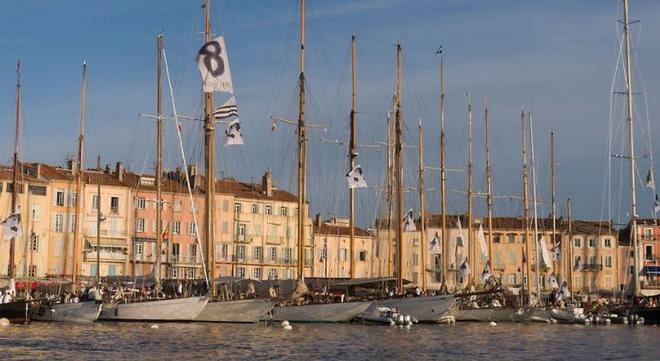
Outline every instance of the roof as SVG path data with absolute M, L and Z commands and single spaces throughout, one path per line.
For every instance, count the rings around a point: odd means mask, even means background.
M 320 225 L 314 224 L 313 234 L 331 235 L 346 236 L 350 236 L 350 227 L 346 226 L 333 224 L 321 223 Z M 354 227 L 355 232 L 355 236 L 362 237 L 367 237 L 371 236 L 368 232 L 358 227 Z
M 298 200 L 297 196 L 289 192 L 274 188 L 273 191 L 272 196 L 268 197 L 262 189 L 262 185 L 258 183 L 250 183 L 244 182 L 231 178 L 226 178 L 216 182 L 216 191 L 233 195 L 237 198 L 242 198 L 262 200 L 269 200 L 287 202 L 297 202 Z

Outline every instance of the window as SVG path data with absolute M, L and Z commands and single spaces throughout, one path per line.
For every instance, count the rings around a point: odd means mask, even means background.
M 285 217 L 288 216 L 288 208 L 286 207 L 281 207 L 280 210 L 280 215 Z
M 55 217 L 55 231 L 58 232 L 63 232 L 64 230 L 64 215 L 62 214 L 56 214 Z
M 245 241 L 246 237 L 246 224 L 239 223 L 237 229 L 237 240 L 240 241 Z
M 493 243 L 501 243 L 501 234 L 497 233 L 493 234 Z
M 220 255 L 221 260 L 225 260 L 225 262 L 228 258 L 228 245 L 224 244 L 221 246 L 221 250 Z
M 293 270 L 291 269 L 286 269 L 285 274 L 286 279 L 293 279 Z
M 174 211 L 178 212 L 181 211 L 182 207 L 182 202 L 178 200 L 174 201 Z
M 272 215 L 272 207 L 271 205 L 267 205 L 265 208 L 265 214 L 270 215 Z
M 581 246 L 581 239 L 577 238 L 575 238 L 574 241 L 574 247 L 576 248 L 580 248 Z
M 71 192 L 70 199 L 70 205 L 73 207 L 75 207 L 77 203 L 77 193 L 75 192 Z
M 186 268 L 185 270 L 185 274 L 187 279 L 194 279 L 195 277 L 195 269 L 193 268 Z
M 343 248 L 340 248 L 339 251 L 339 257 L 340 261 L 347 261 L 348 257 L 347 256 L 348 254 L 347 249 Z
M 30 243 L 30 251 L 37 252 L 39 251 L 39 235 L 38 235 L 34 233 L 31 234 Z
M 514 233 L 510 233 L 508 234 L 507 235 L 508 243 L 513 244 L 511 243 L 515 243 L 515 239 L 516 235 Z
M 170 270 L 171 278 L 175 279 L 178 278 L 178 268 L 174 267 L 171 267 Z
M 253 256 L 255 261 L 262 261 L 263 257 L 263 251 L 261 246 L 255 246 L 253 249 Z
M 595 248 L 596 246 L 596 239 L 589 239 L 589 248 Z
M 111 264 L 109 265 L 108 266 L 107 274 L 108 276 L 112 276 L 116 275 L 116 265 Z
M 234 206 L 234 213 L 241 213 L 242 208 L 241 203 L 235 203 Z
M 412 260 L 413 266 L 418 266 L 419 264 L 419 255 L 415 253 L 415 254 L 412 255 Z
M 136 232 L 140 233 L 144 232 L 145 220 L 142 218 L 137 218 L 136 221 Z
M 311 265 L 312 261 L 312 249 L 308 248 L 305 248 L 304 251 L 304 265 L 307 266 Z
M 69 223 L 67 229 L 68 227 L 68 232 L 72 232 L 74 231 L 74 227 L 76 223 L 76 221 L 75 214 L 71 214 L 70 216 L 69 214 Z
M 228 223 L 227 221 L 223 221 L 222 224 L 222 232 L 223 234 L 227 234 L 228 232 Z
M 196 229 L 195 224 L 194 222 L 190 222 L 188 225 L 188 234 L 191 235 L 196 235 Z
M 653 256 L 653 246 L 651 245 L 646 245 L 645 248 L 645 260 L 649 261 L 653 261 L 654 257 Z
M 135 259 L 138 260 L 142 260 L 144 252 L 144 243 L 136 243 L 135 254 Z
M 181 222 L 179 221 L 173 221 L 172 226 L 172 233 L 177 235 L 181 234 Z
M 252 204 L 252 213 L 254 214 L 258 214 L 259 212 L 259 208 L 258 204 Z
M 269 260 L 273 262 L 275 262 L 277 258 L 277 248 L 275 247 L 270 247 L 269 250 Z
M 327 247 L 324 247 L 319 249 L 319 258 L 320 262 L 327 260 Z
M 236 247 L 236 258 L 239 260 L 244 260 L 245 258 L 245 246 L 241 245 L 237 246 Z
M 176 243 L 173 243 L 172 246 L 172 255 L 174 262 L 178 262 L 179 261 L 180 249 L 180 244 Z
M 293 255 L 292 248 L 290 247 L 288 247 L 284 249 L 284 263 L 287 264 L 292 264 L 292 253 Z
M 241 278 L 245 278 L 246 276 L 246 271 L 245 267 L 237 267 L 236 276 L 236 277 Z
M 229 209 L 228 202 L 229 204 L 228 200 L 224 199 L 226 200 L 223 200 L 222 204 L 222 208 L 224 212 L 227 212 Z
M 192 263 L 196 263 L 197 261 L 197 244 L 190 244 L 189 247 L 189 252 L 190 262 Z
M 604 261 L 605 259 L 605 267 L 608 268 L 612 268 L 612 257 L 610 256 L 605 256 Z
M 596 257 L 594 256 L 589 256 L 589 266 L 591 267 L 595 267 L 596 263 Z
M 99 208 L 100 198 L 99 200 L 99 195 L 92 195 L 92 209 L 94 209 L 98 210 Z
M 120 213 L 119 212 L 119 198 L 114 196 L 112 197 L 111 198 L 111 213 L 116 214 Z
M 358 253 L 358 259 L 363 262 L 367 261 L 367 251 L 365 250 L 360 250 Z
M 516 285 L 516 276 L 518 276 L 514 273 L 510 273 L 512 274 L 508 274 L 508 284 L 511 285 Z
M 270 268 L 268 272 L 268 279 L 271 280 L 277 280 L 279 275 L 278 274 L 278 270 L 274 268 Z
M 652 229 L 650 228 L 645 228 L 643 238 L 647 240 L 651 240 L 653 238 L 652 235 Z
M 257 267 L 253 269 L 253 278 L 259 280 L 261 279 L 261 276 L 262 272 L 261 268 Z
M 56 193 L 56 202 L 55 202 L 57 206 L 64 206 L 65 204 L 65 194 L 64 190 L 57 190 Z
M 609 248 L 613 247 L 612 246 L 612 240 L 608 238 L 604 239 L 604 247 Z
M 144 197 L 137 197 L 136 200 L 136 208 L 139 209 L 145 209 L 146 207 L 146 201 Z
M 584 266 L 580 263 L 582 263 L 581 256 L 575 256 L 574 259 L 574 271 L 579 271 L 578 265 L 580 266 Z
M 32 220 L 36 222 L 38 222 L 40 219 L 41 209 L 40 205 L 33 205 L 32 208 Z
M 37 266 L 35 265 L 29 265 L 28 273 L 28 277 L 35 278 L 37 274 Z

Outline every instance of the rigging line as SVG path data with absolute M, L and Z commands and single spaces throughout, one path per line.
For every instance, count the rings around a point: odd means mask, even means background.
M 369 42 L 372 42 L 384 45 L 396 47 L 397 45 L 397 43 L 395 43 L 384 41 L 366 37 L 360 36 L 356 36 L 356 38 L 361 40 L 365 40 Z
M 171 104 L 175 120 L 175 126 L 179 142 L 179 147 L 181 152 L 181 156 L 184 167 L 186 182 L 189 198 L 191 205 L 195 230 L 195 237 L 198 251 L 200 254 L 202 261 L 203 270 L 207 287 L 210 290 L 209 278 L 206 264 L 199 235 L 199 227 L 197 217 L 197 213 L 196 204 L 192 195 L 192 190 L 190 184 L 190 177 L 188 171 L 180 128 L 180 123 L 178 118 L 172 85 L 170 77 L 166 53 L 164 47 L 162 51 L 166 74 L 167 74 L 168 85 L 170 92 Z M 207 240 L 209 243 L 211 240 Z

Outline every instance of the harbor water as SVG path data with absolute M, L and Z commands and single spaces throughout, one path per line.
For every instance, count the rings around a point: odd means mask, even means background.
M 417 325 L 409 329 L 384 326 L 369 326 L 354 324 L 293 324 L 293 330 L 286 331 L 278 324 L 222 324 L 200 323 L 110 323 L 98 322 L 93 324 L 37 323 L 0 328 L 1 360 L 53 360 L 66 359 L 89 360 L 169 360 L 208 359 L 252 360 L 256 359 L 335 360 L 339 359 L 358 360 L 564 360 L 574 359 L 593 360 L 657 360 L 660 353 L 660 328 L 652 326 L 629 327 L 624 325 L 588 326 L 545 324 L 499 324 L 493 327 L 486 323 L 460 323 L 454 326 L 440 325 Z

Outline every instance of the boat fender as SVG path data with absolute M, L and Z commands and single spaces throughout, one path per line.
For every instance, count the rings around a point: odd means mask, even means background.
M 497 324 L 493 321 L 492 321 L 488 324 L 491 326 L 497 326 Z
M 149 327 L 152 329 L 159 329 L 159 326 L 155 324 L 153 324 Z
M 285 320 L 281 322 L 281 325 L 283 328 L 287 326 L 291 326 L 290 325 L 289 321 Z
M 389 319 L 390 321 L 390 326 L 395 326 L 396 324 L 396 323 L 393 319 Z
M 10 326 L 10 323 L 8 319 L 6 318 L 0 318 L 0 327 L 6 327 Z
M 283 329 L 289 331 L 293 329 L 291 325 L 290 324 L 286 324 L 288 325 L 283 326 Z

